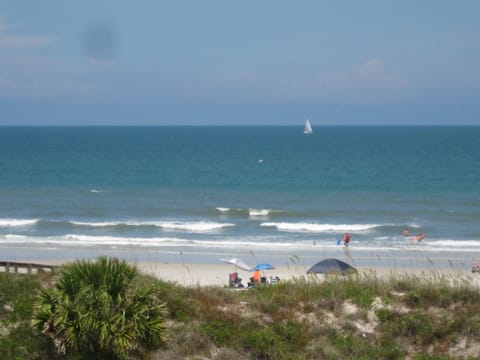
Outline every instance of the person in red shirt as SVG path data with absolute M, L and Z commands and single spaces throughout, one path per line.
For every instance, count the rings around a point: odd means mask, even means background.
M 350 235 L 349 233 L 345 233 L 343 238 L 344 244 L 347 248 L 349 245 L 350 239 Z

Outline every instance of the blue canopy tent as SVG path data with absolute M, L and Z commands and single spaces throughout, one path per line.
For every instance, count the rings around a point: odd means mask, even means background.
M 332 258 L 328 258 L 317 263 L 310 268 L 307 272 L 307 274 L 325 274 L 338 273 L 343 274 L 352 273 L 356 272 L 356 269 L 347 263 L 337 259 Z

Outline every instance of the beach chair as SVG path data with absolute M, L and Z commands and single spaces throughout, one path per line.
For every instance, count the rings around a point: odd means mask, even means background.
M 275 285 L 273 284 L 278 284 L 279 282 L 279 278 L 278 276 L 272 277 L 274 276 L 270 276 L 269 280 L 270 284 Z
M 229 287 L 237 287 L 241 282 L 241 278 L 238 277 L 238 273 L 236 272 L 229 274 Z

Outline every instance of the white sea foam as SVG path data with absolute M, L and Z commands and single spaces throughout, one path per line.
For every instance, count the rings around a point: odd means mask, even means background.
M 211 249 L 234 249 L 238 251 L 242 248 L 246 253 L 252 249 L 266 251 L 292 254 L 296 251 L 321 251 L 321 249 L 343 249 L 343 246 L 337 246 L 335 238 L 323 239 L 316 239 L 315 242 L 305 240 L 279 241 L 274 237 L 270 236 L 250 237 L 228 237 L 220 239 L 194 239 L 175 237 L 128 237 L 100 235 L 72 234 L 53 236 L 29 236 L 13 234 L 0 235 L 0 245 L 14 244 L 12 245 L 38 246 L 45 250 L 45 245 L 57 247 L 61 246 L 68 247 L 92 247 L 105 246 L 114 248 L 131 246 L 173 249 L 177 251 L 179 247 Z M 408 251 L 432 253 L 451 253 L 471 253 L 480 249 L 480 241 L 472 240 L 432 240 L 428 242 L 425 240 L 419 243 L 389 241 L 376 238 L 374 242 L 366 241 L 351 241 L 352 251 L 388 251 Z
M 329 224 L 311 223 L 301 222 L 297 223 L 283 222 L 266 222 L 261 224 L 261 226 L 270 227 L 275 227 L 281 231 L 289 231 L 312 232 L 329 232 L 360 231 L 364 231 L 372 229 L 382 225 L 376 224 Z
M 250 208 L 249 211 L 249 215 L 252 217 L 263 217 L 268 216 L 271 210 L 269 209 L 254 209 Z
M 75 245 L 96 246 L 101 245 L 124 246 L 128 246 L 132 245 L 141 246 L 169 245 L 180 244 L 189 241 L 184 239 L 166 237 L 162 238 L 157 237 L 153 238 L 127 237 L 105 236 L 96 236 L 84 235 L 70 234 L 57 238 L 57 242 L 67 245 Z
M 247 209 L 243 208 L 234 208 L 220 207 L 216 207 L 216 210 L 222 213 L 222 214 L 233 213 L 247 214 L 251 217 L 266 217 L 274 211 L 271 209 L 257 209 L 251 208 Z
M 223 214 L 230 213 L 238 213 L 247 212 L 247 210 L 246 209 L 238 208 L 219 207 L 217 207 L 215 209 Z
M 179 247 L 184 248 L 225 249 L 243 249 L 247 251 L 253 248 L 258 250 L 263 249 L 264 251 L 274 249 L 278 252 L 290 252 L 296 250 L 306 250 L 324 248 L 338 248 L 338 246 L 331 242 L 327 243 L 322 242 L 314 245 L 310 242 L 286 242 L 270 241 L 263 239 L 244 239 L 238 240 L 234 239 L 212 240 L 202 240 L 198 239 L 194 240 L 170 237 L 157 237 L 151 238 L 129 237 L 105 236 L 97 236 L 74 234 L 59 236 L 33 237 L 12 235 L 0 236 L 0 244 L 13 244 L 17 245 L 26 244 L 34 246 L 41 246 L 43 250 L 45 245 L 57 247 L 99 247 L 106 246 L 114 248 L 134 246 L 143 247 L 173 248 L 176 252 Z
M 421 241 L 430 244 L 436 247 L 443 247 L 452 249 L 453 248 L 462 248 L 469 249 L 476 248 L 476 249 L 480 248 L 480 241 L 478 240 L 434 240 L 432 241 L 427 238 L 428 239 Z
M 280 251 L 284 250 L 289 251 L 296 248 L 312 247 L 311 243 L 280 242 L 271 237 L 235 238 L 237 237 L 222 238 L 221 240 L 211 239 L 188 239 L 176 237 L 126 237 L 101 235 L 69 234 L 57 236 L 28 236 L 12 234 L 5 235 L 0 235 L 0 244 L 23 244 L 42 245 L 42 249 L 45 244 L 57 246 L 110 246 L 114 247 L 127 246 L 158 247 L 169 247 L 178 248 L 178 246 L 184 247 L 209 248 L 219 248 L 238 249 L 242 248 L 246 251 L 253 248 L 260 249 L 271 249 L 272 247 Z
M 54 238 L 37 238 L 37 241 L 50 243 L 55 242 L 62 245 L 91 246 L 129 246 L 134 245 L 138 246 L 165 247 L 176 247 L 180 246 L 185 247 L 210 248 L 240 248 L 251 249 L 251 247 L 268 249 L 274 247 L 278 250 L 283 249 L 291 251 L 292 247 L 303 248 L 305 244 L 298 244 L 278 242 L 272 242 L 259 239 L 250 239 L 250 240 L 230 238 L 231 239 L 215 240 L 185 239 L 181 238 L 167 237 L 142 238 L 134 237 L 96 236 L 74 234 L 70 234 Z M 30 240 L 27 236 L 23 241 Z
M 27 236 L 14 234 L 7 234 L 2 237 L 4 238 L 3 240 L 7 242 L 14 243 L 22 243 L 27 242 L 32 238 Z M 1 236 L 0 238 L 1 240 Z
M 83 247 L 106 246 L 118 247 L 125 246 L 158 247 L 169 247 L 178 248 L 179 246 L 183 247 L 212 248 L 210 247 L 221 248 L 242 248 L 249 249 L 253 246 L 266 248 L 273 246 L 280 248 L 282 247 L 290 249 L 292 244 L 278 243 L 267 243 L 259 241 L 225 240 L 218 241 L 212 240 L 196 240 L 172 237 L 151 237 L 147 238 L 137 237 L 97 236 L 78 234 L 70 234 L 59 236 L 55 236 L 33 237 L 20 235 L 8 234 L 6 235 L 0 235 L 0 244 L 22 244 L 43 245 L 47 244 L 58 246 L 79 246 Z
M 79 226 L 101 227 L 124 226 L 154 226 L 171 230 L 182 230 L 192 232 L 205 232 L 217 230 L 236 225 L 229 223 L 208 222 L 204 221 L 192 222 L 168 221 L 120 221 L 98 222 L 87 222 L 71 221 L 71 224 Z
M 101 227 L 105 227 L 123 225 L 127 225 L 127 223 L 125 222 L 113 222 L 115 221 L 107 222 L 86 222 L 74 221 L 70 221 L 71 224 L 79 226 Z
M 192 241 L 186 239 L 166 237 L 162 238 L 157 237 L 153 238 L 127 237 L 105 236 L 95 236 L 75 234 L 70 234 L 59 236 L 53 236 L 35 237 L 11 234 L 0 236 L 0 243 L 23 244 L 51 244 L 69 246 L 128 246 L 132 245 L 141 246 L 152 246 L 179 245 L 191 242 Z
M 222 223 L 201 221 L 199 222 L 159 222 L 157 226 L 159 226 L 165 229 L 178 230 L 184 230 L 194 232 L 205 232 L 217 230 L 227 227 L 235 226 L 234 224 L 228 223 Z
M 37 223 L 38 219 L 0 219 L 0 227 L 16 227 L 33 225 L 33 224 Z
M 90 189 L 90 192 L 93 193 L 101 193 L 104 191 L 95 189 Z

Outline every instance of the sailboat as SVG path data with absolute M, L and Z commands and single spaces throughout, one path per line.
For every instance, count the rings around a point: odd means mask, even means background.
M 308 117 L 305 122 L 305 126 L 304 131 L 305 134 L 309 134 L 313 133 L 313 131 L 311 125 L 310 120 Z

